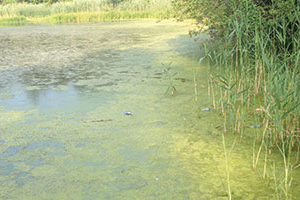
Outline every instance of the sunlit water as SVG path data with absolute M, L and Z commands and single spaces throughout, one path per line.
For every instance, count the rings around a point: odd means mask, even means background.
M 198 65 L 199 45 L 208 38 L 204 35 L 196 42 L 187 35 L 190 25 L 168 21 L 159 23 L 147 20 L 138 22 L 104 23 L 89 25 L 29 26 L 0 29 L 0 192 L 0 199 L 92 199 L 156 199 L 174 199 L 178 200 L 201 199 L 227 199 L 227 188 L 224 155 L 220 133 L 216 128 L 223 121 L 213 112 L 202 112 L 201 109 L 211 106 L 207 94 L 207 69 Z M 246 147 L 236 147 L 231 157 L 231 187 L 234 199 L 275 199 L 274 191 L 251 169 L 251 150 Z M 170 85 L 175 86 L 176 90 L 174 97 L 167 90 Z M 163 70 L 170 67 L 171 81 Z M 133 112 L 126 116 L 124 112 Z

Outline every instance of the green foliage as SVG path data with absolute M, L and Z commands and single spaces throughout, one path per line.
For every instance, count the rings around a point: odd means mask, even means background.
M 163 19 L 172 17 L 170 0 L 120 0 L 116 1 L 108 0 L 74 0 L 69 2 L 63 1 L 57 2 L 50 5 L 48 4 L 15 3 L 12 4 L 0 5 L 0 25 L 6 26 L 9 25 L 18 25 L 21 23 L 15 23 L 15 19 L 24 19 L 21 24 L 34 23 L 52 23 L 56 24 L 67 23 L 82 23 L 106 21 L 128 20 L 132 19 L 151 18 Z M 10 17 L 13 20 L 9 20 Z
M 23 25 L 27 23 L 27 21 L 25 17 L 12 17 L 10 18 L 0 18 L 0 27 L 3 26 L 18 26 Z
M 163 19 L 172 17 L 171 6 L 170 0 L 116 0 L 118 1 L 110 0 L 75 0 L 67 2 L 65 1 L 60 1 L 52 4 L 48 4 L 16 3 L 0 5 L 0 19 L 5 17 L 5 24 L 0 24 L 5 26 L 9 25 L 7 18 L 26 17 L 25 23 L 70 23 L 68 22 L 82 23 L 106 21 L 110 21 L 134 19 L 151 18 Z M 10 24 L 15 26 L 15 23 Z M 14 20 L 10 21 L 14 22 Z
M 0 5 L 0 17 L 13 17 L 17 16 L 34 17 L 47 16 L 55 14 L 67 13 L 90 12 L 97 12 L 117 10 L 140 11 L 150 10 L 155 12 L 159 12 L 164 11 L 169 12 L 171 8 L 170 0 L 74 0 L 69 2 L 61 1 L 54 3 L 50 5 L 47 3 L 40 4 L 26 3 L 14 3 L 10 4 Z
M 46 16 L 51 14 L 51 11 L 48 6 L 41 4 L 36 5 L 32 4 L 8 4 L 6 5 L 0 6 L 0 16 L 3 17 L 14 17 L 21 16 L 25 17 L 36 16 Z
M 250 38 L 254 36 L 255 27 L 258 27 L 262 29 L 261 31 L 273 31 L 269 34 L 274 35 L 276 33 L 278 26 L 274 27 L 277 24 L 285 25 L 287 27 L 285 46 L 291 48 L 292 38 L 295 38 L 299 32 L 298 28 L 299 24 L 299 4 L 297 0 L 232 0 L 222 1 L 200 0 L 172 0 L 173 5 L 178 12 L 179 18 L 193 18 L 197 20 L 197 22 L 209 27 L 209 31 L 211 36 L 220 38 L 226 36 L 226 32 L 230 32 L 235 29 L 232 26 L 232 22 L 240 23 L 243 19 L 243 23 L 247 23 L 247 28 L 242 31 L 246 31 L 246 35 Z M 280 45 L 281 41 L 276 41 L 276 45 Z M 271 39 L 277 39 L 275 36 Z
M 166 12 L 140 11 L 106 11 L 104 12 L 93 12 L 71 13 L 60 13 L 45 17 L 36 19 L 34 18 L 32 19 L 32 23 L 35 23 L 35 19 L 36 20 L 40 23 L 60 24 L 67 23 L 93 23 L 97 22 L 114 21 L 130 20 L 134 19 L 155 18 L 160 19 L 169 17 Z

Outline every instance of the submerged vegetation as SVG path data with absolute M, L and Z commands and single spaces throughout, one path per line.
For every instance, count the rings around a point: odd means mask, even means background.
M 74 1 L 44 2 L 32 1 L 19 3 L 15 1 L 12 3 L 7 3 L 0 4 L 0 25 L 4 26 L 11 25 L 18 25 L 40 23 L 51 23 L 55 24 L 66 23 L 86 23 L 90 22 L 113 21 L 147 18 L 153 18 L 162 19 L 171 17 L 171 4 L 170 0 L 125 0 L 121 1 L 111 0 L 72 0 Z
M 300 56 L 299 45 L 300 32 L 299 27 L 300 7 L 296 0 L 280 0 L 276 1 L 266 0 L 260 1 L 246 0 L 213 1 L 205 0 L 174 0 L 173 2 L 182 17 L 191 17 L 196 19 L 199 24 L 205 24 L 213 40 L 204 46 L 206 53 L 205 57 L 211 67 L 211 73 L 209 79 L 209 93 L 212 98 L 213 107 L 224 116 L 224 134 L 229 132 L 238 134 L 245 138 L 244 132 L 248 128 L 255 128 L 256 136 L 253 145 L 253 169 L 258 170 L 259 161 L 262 160 L 262 172 L 258 171 L 264 180 L 273 180 L 279 200 L 284 197 L 288 199 L 292 198 L 290 191 L 293 181 L 292 172 L 299 167 L 300 129 L 300 75 L 299 60 Z M 268 170 L 271 163 L 268 158 L 273 151 L 277 151 L 282 156 L 284 176 L 279 180 Z M 195 35 L 203 30 L 196 30 Z

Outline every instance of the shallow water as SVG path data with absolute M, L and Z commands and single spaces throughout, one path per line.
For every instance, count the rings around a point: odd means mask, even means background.
M 210 106 L 206 85 L 207 68 L 197 65 L 198 46 L 208 37 L 203 36 L 196 42 L 187 36 L 189 24 L 167 21 L 158 23 L 150 20 L 132 22 L 91 24 L 86 25 L 36 26 L 0 28 L 0 194 L 0 199 L 176 199 L 226 199 L 226 180 L 224 154 L 220 134 L 216 128 L 221 122 L 214 112 L 201 112 L 202 109 Z M 231 184 L 234 199 L 275 199 L 274 191 L 263 182 L 251 168 L 251 152 L 245 147 L 241 146 L 236 148 L 231 157 Z M 164 93 L 171 84 L 163 70 L 171 66 L 170 73 L 177 73 L 170 78 L 176 88 L 175 96 Z M 195 101 L 194 74 L 196 78 L 198 99 Z M 132 112 L 132 115 L 124 115 L 124 112 Z

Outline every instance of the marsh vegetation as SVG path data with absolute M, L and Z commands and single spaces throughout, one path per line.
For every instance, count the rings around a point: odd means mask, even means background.
M 278 199 L 288 199 L 292 198 L 290 190 L 293 180 L 293 172 L 299 169 L 300 125 L 300 75 L 299 60 L 300 56 L 299 45 L 300 32 L 299 27 L 300 7 L 298 2 L 293 0 L 265 1 L 244 0 L 240 1 L 234 0 L 213 3 L 206 0 L 195 0 L 191 1 L 181 0 L 175 0 L 174 3 L 183 17 L 191 17 L 197 19 L 198 23 L 205 24 L 212 38 L 212 42 L 204 44 L 206 60 L 211 67 L 211 73 L 209 77 L 209 91 L 214 109 L 222 115 L 224 119 L 223 130 L 224 134 L 236 134 L 246 139 L 250 136 L 244 135 L 248 128 L 252 128 L 255 135 L 251 137 L 253 141 L 253 169 L 267 182 L 273 182 Z M 273 152 L 280 154 L 283 162 L 282 175 L 276 178 L 277 170 L 269 158 Z M 194 35 L 204 30 L 195 30 Z
M 77 23 L 100 22 L 105 21 L 115 21 L 135 19 L 143 19 L 148 18 L 163 19 L 172 17 L 171 0 L 125 0 L 121 1 L 107 0 L 73 0 L 75 1 L 41 2 L 34 1 L 20 2 L 15 1 L 9 2 L 4 2 L 0 7 L 0 26 L 48 23 L 46 24 Z

